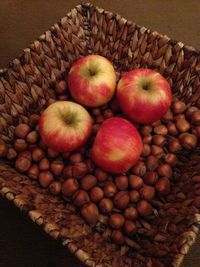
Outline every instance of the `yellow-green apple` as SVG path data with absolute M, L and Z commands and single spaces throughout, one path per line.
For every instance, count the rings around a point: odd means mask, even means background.
M 45 144 L 56 151 L 61 152 L 65 152 L 73 150 L 78 148 L 84 144 L 88 139 L 92 131 L 92 119 L 87 111 L 80 105 L 76 103 L 68 101 L 58 101 L 48 106 L 42 113 L 39 120 L 39 131 L 42 139 Z
M 68 81 L 69 89 L 73 98 L 79 103 L 85 106 L 92 107 L 97 107 L 103 105 L 108 102 L 109 102 L 113 95 L 115 91 L 116 85 L 116 76 L 115 71 L 110 61 L 104 57 L 97 55 L 89 55 L 82 58 L 75 62 L 69 72 L 68 77 Z
M 118 174 L 123 173 L 127 171 L 134 165 L 138 162 L 141 152 L 143 147 L 141 138 L 139 133 L 133 124 L 127 120 L 119 117 L 116 117 L 105 120 L 100 127 L 96 137 L 93 144 L 91 151 L 91 158 L 95 164 L 104 170 L 109 172 Z
M 172 94 L 170 86 L 168 82 L 162 75 L 157 72 L 150 69 L 144 69 L 136 69 L 125 74 L 120 80 L 117 87 L 117 98 L 119 102 L 122 112 L 135 122 L 142 123 L 151 123 L 159 119 L 166 113 L 170 106 L 172 97 Z

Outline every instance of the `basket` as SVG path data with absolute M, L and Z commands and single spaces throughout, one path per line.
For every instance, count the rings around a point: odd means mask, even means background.
M 120 16 L 89 4 L 83 4 L 76 7 L 29 46 L 17 59 L 13 60 L 8 69 L 1 72 L 0 85 L 0 137 L 9 144 L 14 138 L 13 131 L 15 126 L 21 122 L 28 122 L 30 114 L 42 111 L 55 97 L 55 83 L 65 77 L 73 62 L 79 58 L 88 54 L 99 54 L 108 58 L 113 64 L 119 74 L 140 67 L 155 69 L 165 76 L 172 86 L 173 93 L 188 104 L 200 106 L 200 53 L 191 47 L 184 46 L 182 42 L 177 42 L 125 19 Z M 182 166 L 180 178 L 173 187 L 171 193 L 161 202 L 156 202 L 158 213 L 153 223 L 159 227 L 160 232 L 151 238 L 149 225 L 144 223 L 143 231 L 149 231 L 149 238 L 140 236 L 135 240 L 127 240 L 128 245 L 118 246 L 110 241 L 110 233 L 103 221 L 99 221 L 95 228 L 91 228 L 79 214 L 73 205 L 65 202 L 59 197 L 49 194 L 48 190 L 40 188 L 36 182 L 19 173 L 5 161 L 0 162 L 0 195 L 11 201 L 22 211 L 27 213 L 31 220 L 44 228 L 45 232 L 55 239 L 59 239 L 77 257 L 88 266 L 103 267 L 167 267 L 171 266 L 176 267 L 180 266 L 185 256 L 195 240 L 199 230 L 200 218 L 199 210 L 200 204 L 200 199 L 195 190 L 199 188 L 199 182 L 191 177 L 200 172 L 200 151 L 199 147 L 190 155 L 190 161 L 187 153 L 180 156 Z

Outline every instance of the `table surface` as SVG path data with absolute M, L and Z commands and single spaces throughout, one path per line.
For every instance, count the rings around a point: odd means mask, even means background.
M 4 200 L 0 199 L 0 252 L 1 258 L 0 263 L 0 267 L 65 267 L 83 267 L 83 265 L 58 242 L 53 240 L 43 232 L 41 228 L 32 223 L 26 216 L 21 214 L 13 205 Z M 81 1 L 71 0 L 50 0 L 46 1 L 42 0 L 20 0 L 16 1 L 10 0 L 2 0 L 0 3 L 0 34 L 1 38 L 0 47 L 0 68 L 6 67 L 10 61 L 14 58 L 35 39 L 68 12 L 72 8 Z M 112 1 L 100 0 L 95 0 L 91 2 L 105 9 L 118 13 L 138 24 L 167 35 L 172 38 L 181 41 L 185 44 L 192 46 L 198 49 L 200 48 L 200 22 L 199 18 L 200 0 L 194 0 L 190 1 L 184 0 L 167 1 L 151 0 L 146 1 L 140 0 L 116 0 Z M 200 260 L 199 250 L 200 242 L 198 241 L 190 251 L 185 260 L 184 267 L 198 267 Z

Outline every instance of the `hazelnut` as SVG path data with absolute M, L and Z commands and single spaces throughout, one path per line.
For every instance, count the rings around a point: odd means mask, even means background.
M 16 137 L 23 139 L 25 138 L 28 133 L 29 133 L 31 129 L 29 125 L 21 123 L 20 125 L 19 123 L 18 127 L 17 125 L 14 131 Z
M 128 177 L 124 175 L 119 175 L 121 176 L 117 176 L 115 179 L 115 183 L 119 190 L 126 190 L 128 187 Z
M 138 212 L 140 216 L 147 217 L 153 213 L 153 209 L 151 205 L 148 201 L 144 200 L 140 200 L 137 204 L 137 206 L 136 207 Z
M 80 181 L 81 186 L 84 190 L 89 191 L 91 189 L 97 184 L 97 180 L 95 176 L 91 175 L 87 175 L 83 177 Z
M 68 178 L 67 181 L 66 179 L 62 186 L 62 192 L 64 196 L 69 197 L 71 196 L 78 190 L 79 186 L 79 185 L 76 179 L 72 178 Z
M 175 124 L 173 123 L 172 123 L 167 126 L 169 134 L 173 136 L 174 136 L 178 135 L 178 131 Z
M 98 202 L 103 198 L 104 194 L 103 190 L 99 187 L 97 186 L 96 186 L 92 188 L 90 192 L 90 197 L 92 202 L 96 202 L 94 203 Z
M 163 135 L 164 136 L 168 134 L 168 130 L 166 126 L 162 125 L 159 125 L 154 128 L 154 133 L 158 135 Z
M 129 178 L 129 184 L 132 189 L 136 189 L 136 190 L 140 189 L 143 185 L 143 179 L 141 177 L 134 175 L 130 175 Z
M 191 120 L 192 124 L 199 126 L 200 126 L 200 110 L 196 110 L 198 111 L 194 111 L 191 115 Z
M 189 119 L 191 119 L 191 116 L 193 112 L 198 110 L 198 108 L 194 106 L 192 106 L 188 108 L 186 112 L 186 117 Z
M 69 158 L 72 164 L 73 163 L 78 163 L 83 161 L 83 158 L 81 154 L 77 152 L 75 152 L 71 154 Z
M 138 191 L 134 190 L 133 190 L 129 192 L 130 201 L 133 203 L 135 203 L 139 201 L 140 197 L 140 195 Z
M 28 145 L 27 144 L 25 140 L 23 139 L 16 139 L 15 144 L 14 142 L 14 147 L 16 151 L 20 152 L 26 150 Z
M 148 185 L 144 185 L 140 190 L 139 193 L 140 191 L 141 198 L 147 200 L 147 201 L 151 201 L 154 197 L 155 193 L 155 191 L 154 187 Z
M 97 207 L 95 203 L 90 202 L 86 204 L 81 208 L 81 213 L 82 215 L 88 223 L 93 224 L 94 224 L 98 221 L 99 217 L 99 212 Z
M 152 145 L 151 148 L 151 154 L 158 158 L 160 158 L 164 155 L 164 151 L 162 147 L 156 145 Z
M 51 162 L 50 168 L 54 175 L 58 176 L 61 175 L 64 168 L 64 164 L 63 161 L 59 160 L 55 160 Z
M 116 208 L 121 209 L 125 209 L 129 204 L 130 200 L 129 193 L 126 191 L 121 191 L 117 193 L 116 194 L 114 197 L 113 202 Z
M 200 126 L 196 126 L 192 131 L 192 133 L 196 135 L 198 139 L 199 138 L 200 140 Z
M 166 163 L 173 167 L 174 166 L 175 166 L 178 160 L 177 159 L 176 155 L 172 153 L 167 153 L 169 154 L 165 155 L 164 159 Z
M 41 186 L 44 188 L 46 188 L 51 184 L 54 179 L 52 173 L 48 171 L 44 171 L 40 173 L 38 178 Z
M 108 176 L 108 174 L 104 171 L 100 169 L 96 168 L 98 169 L 95 169 L 95 175 L 99 182 L 103 182 L 107 180 Z
M 8 148 L 8 151 L 6 145 L 5 148 L 2 146 L 1 147 L 1 143 L 0 141 L 0 157 L 3 157 L 1 155 L 4 155 L 5 151 L 4 153 L 4 148 L 6 152 L 7 149 L 7 153 L 6 156 L 8 160 L 12 160 L 16 158 L 17 154 L 16 150 L 13 148 Z
M 117 192 L 117 188 L 115 184 L 113 182 L 109 181 L 107 182 L 106 182 L 103 189 L 104 191 L 104 195 L 109 198 L 109 197 L 113 197 Z
M 111 237 L 114 242 L 119 245 L 123 245 L 125 242 L 125 238 L 122 232 L 118 230 L 114 230 L 112 233 Z
M 40 161 L 43 157 L 44 159 L 45 154 L 43 150 L 40 148 L 35 148 L 32 152 L 32 159 L 35 161 Z
M 160 135 L 156 134 L 158 135 L 154 135 L 152 139 L 154 145 L 162 146 L 166 143 L 166 139 L 165 136 L 161 135 Z
M 38 178 L 39 172 L 38 166 L 35 164 L 33 164 L 28 171 L 28 176 L 32 179 L 36 180 Z
M 99 203 L 99 207 L 102 213 L 106 214 L 111 212 L 113 209 L 113 203 L 110 199 L 106 198 L 103 198 Z
M 73 177 L 73 168 L 70 164 L 69 166 L 64 167 L 63 172 L 63 176 L 64 178 Z
M 138 215 L 137 209 L 133 207 L 130 207 L 126 208 L 126 209 L 124 213 L 125 218 L 128 220 L 135 221 L 137 219 Z
M 185 121 L 185 115 L 183 114 L 179 114 L 175 116 L 174 115 L 174 120 L 176 123 L 179 119 L 180 120 L 184 119 Z
M 48 148 L 47 153 L 48 157 L 51 158 L 55 158 L 59 156 L 59 152 L 56 151 L 50 148 Z
M 29 159 L 22 157 L 20 157 L 16 159 L 15 163 L 15 167 L 20 173 L 24 173 L 28 171 L 31 165 L 31 161 Z
M 189 122 L 184 119 L 179 119 L 178 121 L 177 119 L 176 126 L 177 130 L 181 133 L 185 133 L 186 132 L 190 129 L 190 125 Z
M 194 149 L 197 145 L 198 140 L 196 136 L 192 134 L 188 133 L 186 133 L 180 138 L 180 142 L 183 147 L 190 150 L 190 149 Z
M 29 159 L 31 162 L 32 159 L 31 152 L 27 150 L 25 151 L 23 151 L 18 154 L 18 157 L 21 157 Z
M 150 145 L 147 144 L 143 144 L 143 149 L 141 154 L 143 157 L 147 157 L 151 152 L 151 148 Z
M 180 141 L 176 138 L 171 139 L 168 143 L 168 147 L 170 152 L 175 153 L 180 152 L 182 148 Z
M 158 159 L 158 158 L 153 155 L 149 155 L 146 160 L 146 165 L 148 170 L 151 171 L 155 171 L 157 168 L 159 164 Z
M 152 126 L 148 125 L 143 125 L 140 130 L 140 134 L 143 136 L 147 136 L 151 134 L 152 130 Z
M 125 220 L 123 216 L 123 215 L 115 213 L 116 214 L 112 214 L 109 219 L 109 224 L 112 228 L 116 229 L 120 229 L 124 224 Z
M 168 178 L 167 177 L 163 177 L 161 178 L 156 182 L 155 187 L 156 191 L 161 195 L 165 195 L 169 194 L 170 190 L 170 182 Z
M 0 158 L 5 157 L 8 151 L 8 149 L 6 143 L 2 140 L 0 140 Z
M 143 178 L 144 182 L 148 185 L 154 185 L 158 179 L 158 175 L 157 172 L 149 172 L 151 171 L 147 172 L 146 173 Z
M 55 88 L 55 92 L 58 94 L 65 94 L 67 90 L 67 84 L 65 80 L 63 80 L 59 81 L 57 84 L 56 82 Z
M 78 162 L 80 163 L 75 163 L 72 167 L 72 172 L 74 177 L 79 178 L 84 177 L 82 176 L 86 175 L 87 171 L 88 171 L 87 164 L 83 162 Z
M 48 159 L 46 158 L 42 158 L 44 159 L 41 159 L 38 166 L 40 171 L 48 170 L 50 167 L 50 163 Z
M 126 234 L 130 236 L 136 233 L 137 231 L 137 227 L 135 223 L 130 220 L 126 220 L 124 224 L 124 227 L 123 227 Z
M 146 172 L 146 167 L 144 162 L 143 161 L 139 161 L 130 169 L 131 173 L 132 173 L 138 176 L 143 176 Z
M 162 121 L 158 120 L 152 123 L 153 128 L 154 127 L 155 127 L 161 124 L 161 122 Z
M 50 193 L 54 195 L 58 195 L 61 191 L 62 185 L 60 181 L 54 181 L 49 185 L 49 189 Z
M 37 131 L 31 131 L 31 133 L 30 131 L 26 137 L 26 141 L 31 144 L 33 144 L 37 143 L 39 137 Z
M 161 176 L 165 176 L 169 178 L 172 176 L 172 169 L 170 165 L 166 163 L 159 165 L 158 169 L 157 170 L 158 174 Z
M 144 136 L 143 139 L 143 144 L 151 144 L 153 138 L 152 135 L 146 135 L 148 136 Z
M 171 110 L 170 109 L 163 115 L 162 120 L 165 121 L 173 121 L 173 114 Z
M 186 109 L 187 108 L 184 102 L 180 101 L 174 101 L 176 102 L 172 103 L 172 109 L 174 114 L 179 114 L 184 113 L 184 112 Z
M 73 202 L 76 206 L 80 207 L 89 202 L 90 200 L 89 196 L 87 192 L 83 190 L 78 190 L 78 191 L 74 193 L 73 198 Z

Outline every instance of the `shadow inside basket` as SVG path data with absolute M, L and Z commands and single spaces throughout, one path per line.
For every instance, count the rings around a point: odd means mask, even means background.
M 199 81 L 200 63 L 199 52 L 194 50 L 157 33 L 126 20 L 118 15 L 105 11 L 90 4 L 83 4 L 74 9 L 46 32 L 28 48 L 24 49 L 23 54 L 12 62 L 0 79 L 0 131 L 1 137 L 7 144 L 13 144 L 15 127 L 20 123 L 28 123 L 31 114 L 38 114 L 56 99 L 55 86 L 58 81 L 66 79 L 68 71 L 75 60 L 89 54 L 98 54 L 108 58 L 114 65 L 118 79 L 123 73 L 139 67 L 153 69 L 161 73 L 169 82 L 175 95 L 189 106 L 195 105 L 200 108 L 200 85 Z M 199 229 L 200 217 L 199 211 L 200 203 L 200 181 L 198 177 L 200 170 L 200 151 L 199 146 L 193 151 L 182 150 L 178 157 L 179 163 L 176 168 L 171 183 L 171 193 L 165 197 L 161 197 L 153 199 L 154 215 L 148 220 L 140 219 L 138 223 L 138 233 L 132 238 L 126 238 L 126 245 L 118 246 L 111 242 L 111 230 L 107 225 L 107 216 L 100 216 L 99 222 L 93 227 L 89 226 L 80 215 L 79 210 L 68 201 L 64 201 L 60 196 L 52 196 L 47 189 L 42 189 L 38 183 L 19 173 L 15 170 L 12 163 L 1 161 L 0 168 L 0 193 L 23 211 L 27 212 L 32 220 L 38 224 L 43 226 L 45 231 L 55 239 L 60 238 L 65 245 L 88 266 L 180 266 L 184 257 L 195 240 Z

